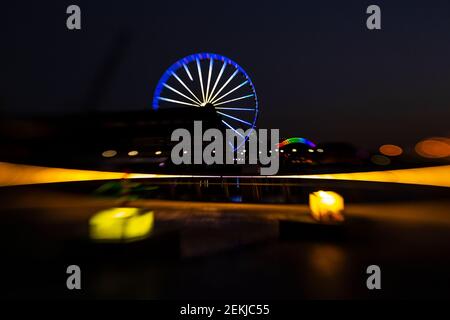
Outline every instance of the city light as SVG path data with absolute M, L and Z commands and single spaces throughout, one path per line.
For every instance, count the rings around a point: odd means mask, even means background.
M 381 154 L 385 155 L 386 156 L 390 156 L 392 157 L 401 155 L 403 152 L 402 148 L 396 145 L 390 144 L 386 144 L 381 146 L 380 146 L 379 150 Z
M 343 215 L 344 205 L 344 198 L 335 192 L 329 191 L 323 191 L 321 190 L 316 192 L 310 193 L 309 198 L 309 205 L 312 215 L 315 220 L 323 222 L 330 221 L 343 221 L 344 219 Z
M 430 138 L 422 141 L 418 143 L 415 147 L 415 151 L 421 156 L 427 158 L 445 158 L 450 156 L 450 139 L 443 137 L 433 137 L 435 138 Z
M 102 155 L 104 157 L 108 158 L 113 157 L 117 155 L 117 151 L 113 150 L 107 150 L 103 152 Z

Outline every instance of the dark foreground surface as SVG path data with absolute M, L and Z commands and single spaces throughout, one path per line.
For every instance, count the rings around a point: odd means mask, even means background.
M 204 201 L 215 200 L 211 190 L 209 196 L 204 184 L 186 183 L 194 189 L 183 189 L 174 194 L 162 188 L 160 193 L 137 191 L 121 193 L 97 192 L 103 182 L 94 182 L 0 188 L 0 247 L 2 276 L 1 296 L 11 298 L 131 298 L 158 299 L 237 299 L 242 298 L 261 299 L 408 298 L 450 298 L 450 201 L 448 189 L 427 187 L 345 182 L 327 183 L 327 187 L 342 193 L 347 201 L 345 222 L 341 225 L 320 225 L 310 218 L 305 195 L 316 187 L 312 181 L 281 192 L 264 192 L 269 187 L 261 185 L 257 197 L 267 197 L 256 202 L 254 193 L 246 198 L 255 200 L 245 204 L 246 196 L 229 195 L 235 202 Z M 146 208 L 154 211 L 155 224 L 148 237 L 140 241 L 124 243 L 98 243 L 89 238 L 89 218 L 101 210 L 122 206 Z M 82 291 L 66 290 L 66 267 L 73 264 L 80 265 L 82 272 Z M 381 290 L 369 291 L 366 286 L 366 267 L 374 263 L 381 267 Z M 189 197 L 201 199 L 197 201 L 185 201 Z M 145 181 L 141 186 L 154 185 Z M 280 185 L 271 189 L 284 188 Z

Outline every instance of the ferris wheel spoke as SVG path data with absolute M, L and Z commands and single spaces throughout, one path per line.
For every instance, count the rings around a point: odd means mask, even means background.
M 189 70 L 187 65 L 185 64 L 183 64 L 183 66 L 190 80 L 193 81 L 193 78 Z
M 225 101 L 217 103 L 216 105 L 215 103 L 216 106 L 225 104 L 227 103 L 236 101 L 244 99 L 251 97 L 255 96 L 253 95 L 255 94 L 252 94 L 248 95 L 237 98 Z
M 200 105 L 201 103 L 201 102 L 197 97 L 189 88 L 176 74 L 175 72 L 172 72 L 172 74 L 180 83 L 198 102 Z
M 214 84 L 210 94 L 209 97 L 212 97 L 216 88 L 225 69 L 227 64 L 226 60 L 223 64 L 223 65 L 215 82 L 215 84 Z M 210 102 L 210 100 L 209 98 L 207 102 Z
M 215 107 L 215 109 L 222 110 L 228 110 L 245 111 L 254 111 L 257 109 L 253 108 L 241 108 L 225 107 Z
M 197 66 L 199 78 L 201 87 L 201 91 L 203 100 L 203 105 L 205 102 L 205 95 L 203 83 L 203 79 L 201 69 L 200 63 L 199 59 L 196 59 Z
M 205 103 L 209 102 L 208 101 L 209 92 L 210 84 L 211 77 L 213 68 L 213 60 L 214 59 L 210 58 L 209 70 L 208 75 L 207 86 L 206 90 Z
M 228 84 L 237 74 L 239 71 L 237 68 L 236 70 L 224 84 L 219 90 L 210 100 L 212 101 L 216 100 L 215 99 L 220 93 Z
M 230 118 L 236 121 L 243 123 L 247 125 L 252 126 L 252 123 L 249 122 L 241 119 L 224 113 L 219 111 L 217 111 L 217 113 L 229 118 Z
M 248 80 L 245 81 L 231 90 L 226 93 L 220 97 L 211 102 L 213 104 L 214 104 L 221 100 L 225 97 L 237 90 L 243 86 L 248 83 Z
M 221 121 L 228 127 L 238 134 L 240 136 L 245 139 L 245 138 L 242 134 L 229 124 L 225 121 L 223 120 Z
M 198 102 L 184 94 L 177 90 L 166 84 L 164 84 L 165 87 L 174 92 L 187 99 L 191 101 L 198 106 L 200 106 L 200 104 Z
M 199 106 L 198 104 L 194 104 L 182 101 L 171 99 L 163 97 L 160 97 L 157 99 L 173 103 L 179 104 L 192 106 L 196 107 L 200 107 Z

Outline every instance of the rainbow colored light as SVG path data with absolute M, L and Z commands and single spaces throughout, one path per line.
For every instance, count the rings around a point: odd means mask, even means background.
M 314 143 L 304 138 L 296 137 L 292 137 L 294 138 L 289 138 L 283 141 L 276 146 L 279 148 L 281 148 L 289 144 L 296 143 L 300 143 L 308 145 L 310 147 L 315 148 L 316 146 Z

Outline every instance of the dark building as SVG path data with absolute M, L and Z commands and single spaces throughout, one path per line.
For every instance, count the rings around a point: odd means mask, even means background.
M 170 149 L 175 144 L 171 140 L 171 132 L 178 128 L 185 128 L 191 131 L 195 120 L 201 120 L 204 129 L 220 127 L 215 111 L 204 108 L 178 108 L 180 109 L 150 110 L 130 112 L 91 113 L 46 117 L 40 117 L 16 119 L 3 119 L 0 128 L 1 145 L 0 154 L 0 161 L 49 166 L 106 170 L 125 170 L 147 172 L 164 169 L 171 164 L 167 160 L 170 156 Z

